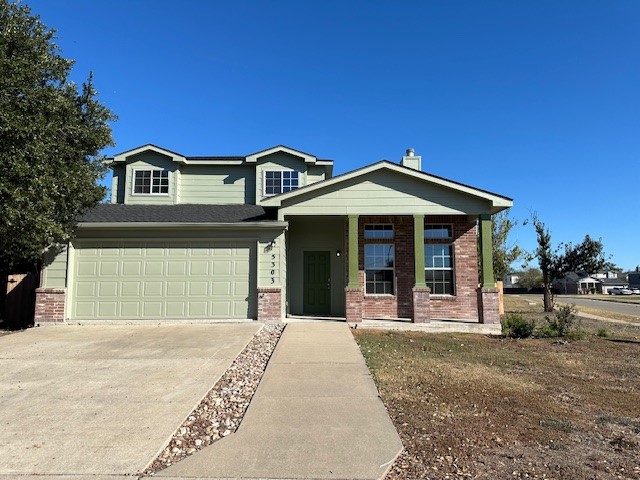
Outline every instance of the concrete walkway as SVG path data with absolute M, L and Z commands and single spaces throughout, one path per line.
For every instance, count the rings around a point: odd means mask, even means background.
M 342 323 L 293 323 L 288 325 L 268 365 L 266 372 L 237 432 L 155 475 L 170 479 L 257 478 L 264 479 L 378 479 L 384 475 L 403 446 L 380 399 L 364 360 L 346 324 Z

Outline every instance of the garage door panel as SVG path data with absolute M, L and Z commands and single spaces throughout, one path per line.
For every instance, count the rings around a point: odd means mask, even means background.
M 256 278 L 255 267 L 255 246 L 230 242 L 201 241 L 187 242 L 86 242 L 75 245 L 75 262 L 72 295 L 71 317 L 79 319 L 123 319 L 238 318 L 248 318 L 255 314 L 255 295 L 249 295 L 254 290 Z

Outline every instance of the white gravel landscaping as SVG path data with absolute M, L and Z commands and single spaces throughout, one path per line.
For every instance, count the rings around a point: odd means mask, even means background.
M 267 324 L 262 327 L 199 404 L 176 431 L 168 444 L 144 472 L 143 475 L 150 476 L 157 472 L 210 445 L 217 440 L 236 431 L 259 384 L 270 357 L 285 327 L 283 324 Z

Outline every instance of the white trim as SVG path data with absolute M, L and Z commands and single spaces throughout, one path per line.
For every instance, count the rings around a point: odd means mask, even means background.
M 454 232 L 453 223 L 427 223 L 425 220 L 424 227 L 423 236 L 425 243 L 428 241 L 439 240 L 446 241 L 454 239 Z M 452 235 L 445 237 L 427 237 L 426 235 L 427 227 L 437 227 L 440 226 L 448 226 Z
M 79 229 L 126 229 L 149 228 L 170 228 L 215 229 L 253 229 L 257 228 L 268 229 L 285 229 L 289 226 L 287 221 L 266 221 L 264 222 L 238 222 L 216 223 L 210 222 L 206 223 L 182 222 L 86 222 L 77 224 Z
M 299 189 L 301 186 L 301 174 L 299 171 L 292 169 L 263 169 L 262 172 L 263 189 L 262 192 L 264 197 L 270 197 L 282 194 L 284 187 L 284 175 L 281 174 L 287 172 L 296 174 L 298 186 L 294 189 L 288 191 L 293 191 Z M 267 177 L 266 179 L 268 173 L 281 173 L 280 180 L 280 192 L 270 194 L 266 192 L 266 185 Z
M 281 152 L 285 153 L 302 158 L 305 162 L 313 164 L 317 163 L 317 157 L 282 145 L 279 145 L 274 147 L 258 152 L 251 154 L 246 157 L 246 161 L 249 163 L 256 163 L 258 159 L 271 154 Z
M 452 276 L 451 283 L 452 289 L 452 293 L 449 294 L 445 293 L 432 293 L 431 296 L 442 297 L 447 296 L 452 297 L 456 297 L 457 288 L 456 279 L 455 247 L 454 242 L 448 243 L 443 242 L 441 243 L 433 243 L 426 240 L 433 240 L 435 239 L 425 239 L 423 250 L 428 246 L 448 246 L 450 249 L 451 267 L 427 267 L 426 262 L 427 257 L 426 254 L 424 255 L 425 261 L 425 265 L 424 269 L 425 273 L 425 283 L 429 286 L 426 276 L 426 271 L 452 271 Z M 452 240 L 450 238 L 444 240 Z
M 171 185 L 170 176 L 171 172 L 167 169 L 149 166 L 144 168 L 132 168 L 131 196 L 170 196 L 171 192 Z M 135 186 L 136 176 L 137 172 L 145 172 L 148 171 L 152 172 L 151 176 L 150 193 L 139 193 L 135 192 Z M 163 172 L 166 171 L 167 173 L 167 193 L 156 192 L 155 194 L 153 191 L 153 172 L 157 171 Z
M 380 170 L 386 169 L 400 174 L 415 178 L 426 183 L 430 183 L 438 185 L 491 202 L 491 213 L 496 213 L 506 208 L 513 206 L 512 199 L 468 186 L 406 167 L 392 163 L 388 161 L 381 161 L 374 164 L 322 181 L 316 182 L 298 189 L 298 190 L 281 194 L 265 200 L 261 203 L 266 206 L 282 206 L 283 201 L 288 200 L 296 196 L 313 192 L 320 189 Z
M 116 155 L 113 158 L 113 163 L 126 162 L 129 157 L 145 152 L 150 151 L 164 155 L 170 157 L 174 162 L 183 163 L 187 162 L 185 157 L 179 154 L 156 146 L 151 144 L 146 145 L 129 150 Z

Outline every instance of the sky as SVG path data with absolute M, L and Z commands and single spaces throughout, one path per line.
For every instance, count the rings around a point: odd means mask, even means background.
M 115 146 L 104 151 L 108 156 L 149 143 L 186 155 L 245 155 L 280 144 L 335 161 L 335 175 L 381 160 L 399 161 L 407 148 L 414 148 L 426 172 L 514 198 L 510 216 L 521 222 L 535 212 L 550 230 L 553 243 L 582 241 L 586 234 L 601 239 L 609 259 L 626 270 L 640 265 L 640 0 L 435 1 L 277 0 L 262 1 L 68 0 L 25 0 L 46 25 L 57 30 L 57 43 L 65 57 L 77 60 L 71 77 L 80 84 L 92 70 L 100 100 L 120 118 L 112 126 Z M 531 224 L 514 227 L 509 241 L 531 252 L 536 248 L 535 233 Z

